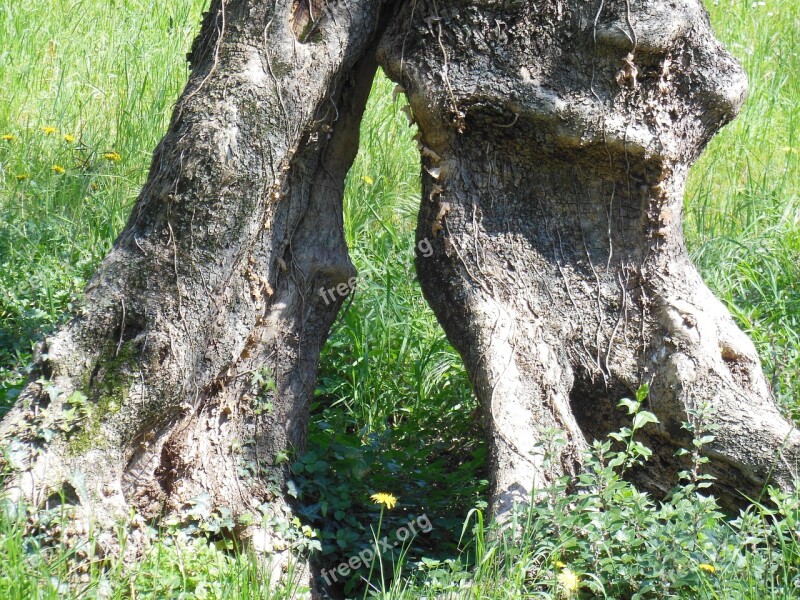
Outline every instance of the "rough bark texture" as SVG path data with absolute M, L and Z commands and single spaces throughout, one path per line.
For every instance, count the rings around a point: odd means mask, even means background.
M 406 90 L 421 133 L 424 191 L 416 236 L 433 241 L 434 256 L 416 259 L 423 292 L 464 360 L 485 411 L 491 432 L 495 509 L 501 512 L 557 476 L 579 470 L 579 452 L 588 442 L 618 428 L 624 416 L 614 405 L 644 382 L 652 384 L 648 407 L 661 421 L 646 430 L 645 439 L 658 456 L 634 477 L 650 490 L 668 491 L 678 470 L 674 451 L 690 442 L 681 422 L 691 420 L 688 410 L 709 404 L 717 438 L 706 450 L 722 501 L 729 507 L 758 494 L 768 479 L 789 488 L 795 479 L 800 435 L 780 414 L 763 375 L 754 346 L 708 289 L 687 256 L 680 223 L 687 170 L 716 131 L 735 116 L 745 97 L 747 84 L 743 71 L 715 40 L 705 12 L 698 0 L 660 1 L 497 0 L 419 1 L 408 3 L 382 40 L 378 61 Z M 546 465 L 542 446 L 556 431 L 568 441 L 555 464 Z
M 283 496 L 284 468 L 280 456 L 303 448 L 309 401 L 314 391 L 319 352 L 341 301 L 327 305 L 315 291 L 345 282 L 354 274 L 343 236 L 342 208 L 343 181 L 357 150 L 358 128 L 376 67 L 370 47 L 378 31 L 381 1 L 317 2 L 218 0 L 213 3 L 190 55 L 193 68 L 189 83 L 178 101 L 168 133 L 155 151 L 150 174 L 127 225 L 88 286 L 80 314 L 66 328 L 44 341 L 36 362 L 40 382 L 31 382 L 0 426 L 0 443 L 6 447 L 12 472 L 6 486 L 11 498 L 39 503 L 62 491 L 78 507 L 78 514 L 111 531 L 134 510 L 144 518 L 179 517 L 200 497 L 210 511 L 228 508 L 235 517 L 270 504 L 277 519 L 289 511 Z M 258 549 L 282 549 L 267 533 L 251 530 L 241 535 L 253 535 Z

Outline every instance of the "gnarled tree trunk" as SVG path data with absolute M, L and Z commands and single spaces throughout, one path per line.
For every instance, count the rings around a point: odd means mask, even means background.
M 215 0 L 190 54 L 193 70 L 166 135 L 155 152 L 149 176 L 128 223 L 89 284 L 78 317 L 43 343 L 37 362 L 38 374 L 0 425 L 0 436 L 13 472 L 5 484 L 10 497 L 39 504 L 62 492 L 76 507 L 78 518 L 89 518 L 110 531 L 133 510 L 144 518 L 181 517 L 186 509 L 201 503 L 207 512 L 228 508 L 235 517 L 266 507 L 277 518 L 287 518 L 283 486 L 286 454 L 303 447 L 309 403 L 314 391 L 319 351 L 342 300 L 325 302 L 316 291 L 346 282 L 354 273 L 344 240 L 342 216 L 343 180 L 356 154 L 360 120 L 377 66 L 369 49 L 378 32 L 382 1 L 319 2 Z M 260 547 L 280 549 L 268 533 L 251 530 Z M 136 548 L 136 533 L 127 547 Z
M 658 457 L 633 477 L 650 489 L 668 491 L 677 472 L 674 450 L 690 442 L 681 422 L 692 420 L 689 411 L 704 405 L 718 431 L 708 450 L 719 496 L 729 507 L 757 494 L 769 479 L 790 487 L 795 477 L 800 435 L 780 414 L 765 380 L 753 345 L 706 286 L 687 256 L 680 223 L 687 170 L 716 131 L 735 116 L 746 95 L 746 76 L 714 37 L 700 0 L 663 1 L 463 0 L 452 2 L 421 0 L 407 4 L 380 44 L 380 63 L 405 88 L 421 132 L 424 191 L 416 236 L 433 241 L 434 256 L 416 258 L 423 292 L 466 365 L 490 424 L 495 508 L 500 512 L 563 473 L 576 473 L 586 443 L 620 427 L 622 416 L 615 403 L 647 381 L 651 387 L 649 407 L 661 420 L 645 432 Z M 555 432 L 567 439 L 559 459 L 549 466 L 539 445 Z
M 800 436 L 779 413 L 764 379 L 755 350 L 688 261 L 681 230 L 682 195 L 687 169 L 716 130 L 735 115 L 747 90 L 743 72 L 715 41 L 699 1 L 583 0 L 407 0 L 390 19 L 377 54 L 386 71 L 406 88 L 421 133 L 424 189 L 417 236 L 431 241 L 435 254 L 417 260 L 423 291 L 464 360 L 490 423 L 495 509 L 501 512 L 556 476 L 580 470 L 580 449 L 621 424 L 615 401 L 650 381 L 650 407 L 662 421 L 645 432 L 659 459 L 635 477 L 649 489 L 667 489 L 676 470 L 672 452 L 690 441 L 681 426 L 691 409 L 707 403 L 719 428 L 709 453 L 719 492 L 730 505 L 770 480 L 791 487 Z M 12 497 L 40 503 L 63 491 L 85 516 L 110 529 L 132 509 L 144 517 L 179 516 L 200 498 L 209 510 L 229 509 L 236 517 L 264 505 L 285 513 L 283 456 L 302 446 L 319 351 L 340 305 L 316 293 L 345 284 L 353 274 L 342 232 L 342 183 L 355 154 L 360 119 L 376 66 L 373 43 L 382 32 L 379 0 L 215 0 L 192 51 L 193 71 L 127 226 L 89 285 L 80 315 L 41 346 L 36 377 L 0 425 L 0 436 L 12 474 L 6 485 Z M 545 462 L 538 444 L 557 432 L 568 440 L 555 463 Z M 264 549 L 276 549 L 267 532 L 250 530 Z

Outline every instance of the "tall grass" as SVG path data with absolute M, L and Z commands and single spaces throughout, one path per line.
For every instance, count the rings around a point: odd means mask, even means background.
M 780 401 L 796 418 L 800 415 L 796 396 L 800 381 L 800 158 L 800 3 L 793 0 L 754 2 L 722 0 L 707 3 L 719 37 L 744 66 L 750 79 L 750 95 L 740 117 L 714 140 L 692 172 L 686 203 L 685 231 L 690 252 L 711 287 L 727 304 L 745 331 L 753 337 Z
M 173 104 L 188 76 L 183 57 L 195 32 L 205 0 L 163 3 L 152 0 L 128 0 L 113 2 L 63 0 L 24 2 L 0 0 L 0 135 L 14 137 L 0 141 L 0 409 L 11 400 L 20 381 L 18 371 L 30 359 L 31 343 L 68 313 L 99 260 L 110 248 L 143 182 L 153 148 L 164 131 Z M 103 155 L 117 152 L 121 160 L 110 160 Z
M 413 269 L 413 230 L 419 194 L 419 162 L 409 129 L 385 78 L 378 77 L 364 122 L 359 156 L 348 177 L 345 204 L 346 239 L 359 274 L 357 291 L 336 323 L 323 353 L 309 436 L 309 454 L 294 458 L 294 480 L 305 520 L 317 530 L 321 563 L 332 566 L 370 545 L 379 510 L 368 501 L 374 491 L 394 492 L 401 501 L 381 522 L 388 531 L 425 511 L 434 527 L 403 554 L 388 554 L 382 571 L 393 584 L 372 591 L 381 598 L 451 598 L 564 597 L 563 570 L 574 570 L 585 597 L 629 597 L 632 583 L 662 574 L 666 579 L 641 597 L 792 597 L 798 559 L 797 498 L 778 499 L 781 510 L 756 506 L 733 521 L 722 516 L 698 489 L 683 488 L 670 504 L 655 506 L 608 472 L 599 457 L 593 478 L 602 476 L 609 494 L 600 513 L 591 485 L 576 495 L 554 488 L 551 501 L 520 515 L 512 535 L 488 531 L 479 509 L 485 492 L 483 435 L 473 415 L 475 404 L 463 368 L 421 296 Z M 0 142 L 0 417 L 23 384 L 33 342 L 67 316 L 93 269 L 111 246 L 144 180 L 151 151 L 165 130 L 171 107 L 186 79 L 185 56 L 206 0 L 49 0 L 0 0 L 0 134 L 14 137 Z M 707 280 L 754 339 L 783 406 L 800 417 L 795 395 L 800 374 L 800 277 L 800 138 L 800 4 L 794 0 L 708 2 L 718 35 L 747 68 L 752 92 L 740 119 L 720 133 L 693 171 L 686 200 L 685 234 L 691 252 Z M 149 532 L 157 541 L 152 554 L 127 568 L 114 558 L 81 574 L 89 584 L 83 597 L 270 597 L 265 573 L 252 558 L 203 539 L 185 541 L 177 531 Z M 62 597 L 79 549 L 67 545 L 47 556 L 21 520 L 0 510 L 0 598 Z M 360 570 L 346 584 L 354 597 L 361 588 Z M 671 581 L 659 562 L 686 575 Z M 674 546 L 669 563 L 661 546 Z M 714 564 L 714 574 L 697 565 Z M 118 152 L 118 162 L 103 155 Z

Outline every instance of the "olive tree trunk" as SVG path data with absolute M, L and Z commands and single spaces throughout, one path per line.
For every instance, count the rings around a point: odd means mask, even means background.
M 291 0 L 215 0 L 191 51 L 192 73 L 164 138 L 155 151 L 150 173 L 128 223 L 89 284 L 78 316 L 40 346 L 34 379 L 0 425 L 0 439 L 11 474 L 5 483 L 9 498 L 41 504 L 62 493 L 75 507 L 76 515 L 111 531 L 133 511 L 145 519 L 184 518 L 188 509 L 260 517 L 265 510 L 278 520 L 289 514 L 283 488 L 287 455 L 302 449 L 320 350 L 343 298 L 324 299 L 317 291 L 336 287 L 354 275 L 343 235 L 342 206 L 343 180 L 356 154 L 360 120 L 377 66 L 369 49 L 377 34 L 382 2 L 370 0 L 295 2 Z M 284 548 L 284 544 L 254 527 L 240 533 L 265 550 Z M 127 545 L 136 547 L 136 530 Z
M 776 407 L 753 345 L 706 286 L 688 258 L 682 234 L 682 205 L 687 172 L 713 134 L 736 115 L 746 96 L 747 80 L 741 68 L 717 43 L 700 0 L 541 0 L 419 0 L 407 3 L 380 42 L 379 62 L 407 93 L 420 133 L 424 189 L 416 237 L 430 240 L 435 251 L 429 259 L 418 255 L 417 268 L 423 292 L 465 363 L 489 424 L 495 510 L 501 512 L 558 476 L 579 471 L 581 450 L 592 440 L 620 427 L 625 416 L 614 406 L 644 383 L 650 383 L 649 407 L 661 422 L 648 427 L 644 437 L 657 456 L 633 477 L 650 490 L 668 491 L 679 469 L 673 452 L 691 443 L 683 424 L 698 408 L 717 432 L 706 449 L 717 492 L 726 507 L 741 503 L 744 494 L 756 497 L 768 480 L 789 488 L 795 481 L 800 435 Z M 567 440 L 554 461 L 544 461 L 548 441 L 555 433 Z
M 128 224 L 90 283 L 79 316 L 40 346 L 34 378 L 0 426 L 9 496 L 41 504 L 62 492 L 82 516 L 110 529 L 133 511 L 145 518 L 183 517 L 193 506 L 240 516 L 266 509 L 277 520 L 290 510 L 284 494 L 285 457 L 302 448 L 319 352 L 344 295 L 317 290 L 344 289 L 354 273 L 342 234 L 342 183 L 356 152 L 359 123 L 376 66 L 372 43 L 382 35 L 376 58 L 406 90 L 420 131 L 424 191 L 417 234 L 436 250 L 416 262 L 424 293 L 467 366 L 490 426 L 495 510 L 500 512 L 561 474 L 578 472 L 582 448 L 622 424 L 615 402 L 645 382 L 651 383 L 650 408 L 661 420 L 645 433 L 658 458 L 635 477 L 648 489 L 667 490 L 676 470 L 675 450 L 691 441 L 680 424 L 702 406 L 719 429 L 708 451 L 722 498 L 732 505 L 770 480 L 792 487 L 800 437 L 775 406 L 753 346 L 704 284 L 686 254 L 681 231 L 682 196 L 687 170 L 712 135 L 735 115 L 745 96 L 746 77 L 715 39 L 698 1 L 580 0 L 408 0 L 384 18 L 379 0 L 215 0 L 192 51 L 193 71 Z M 265 551 L 282 548 L 266 529 L 241 527 Z M 555 462 L 544 460 L 541 444 L 557 433 L 567 440 Z

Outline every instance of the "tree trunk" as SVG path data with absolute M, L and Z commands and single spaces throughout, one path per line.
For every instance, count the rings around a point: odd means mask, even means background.
M 339 287 L 355 274 L 344 240 L 342 214 L 344 178 L 356 154 L 360 122 L 376 67 L 370 46 L 378 33 L 381 1 L 318 2 L 214 0 L 190 55 L 193 72 L 174 112 L 169 131 L 154 153 L 150 174 L 127 225 L 90 282 L 78 317 L 42 344 L 36 362 L 37 374 L 0 425 L 0 437 L 13 473 L 5 483 L 10 497 L 39 504 L 62 492 L 76 507 L 76 518 L 89 518 L 110 532 L 134 510 L 145 519 L 184 518 L 187 509 L 200 506 L 206 514 L 228 508 L 235 518 L 267 508 L 275 518 L 290 519 L 283 489 L 286 456 L 303 448 L 309 403 L 314 391 L 319 352 L 344 295 L 323 299 L 317 290 Z M 253 526 L 239 534 L 251 535 L 259 548 L 280 550 L 284 545 Z M 127 546 L 133 550 L 142 539 L 135 531 Z M 109 534 L 103 539 L 110 551 L 114 545 Z
M 432 241 L 433 256 L 416 258 L 424 294 L 465 363 L 490 425 L 494 507 L 500 513 L 559 476 L 580 469 L 580 449 L 622 426 L 625 417 L 614 405 L 644 382 L 650 383 L 649 408 L 661 421 L 645 430 L 644 440 L 658 456 L 633 477 L 647 489 L 664 492 L 672 487 L 680 463 L 673 453 L 691 441 L 683 426 L 698 408 L 717 429 L 715 440 L 706 449 L 721 501 L 730 508 L 759 493 L 768 480 L 790 488 L 795 477 L 800 435 L 776 408 L 753 345 L 706 286 L 687 256 L 680 225 L 687 169 L 718 129 L 733 118 L 745 99 L 747 84 L 743 71 L 716 41 L 700 1 L 461 0 L 453 2 L 419 0 L 407 4 L 381 41 L 378 62 L 405 88 L 420 131 L 424 189 L 416 237 Z M 556 434 L 567 440 L 554 461 L 544 460 L 549 440 Z

